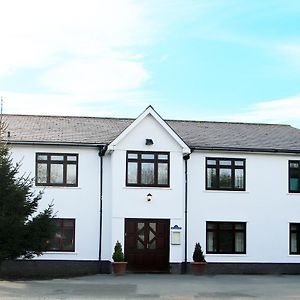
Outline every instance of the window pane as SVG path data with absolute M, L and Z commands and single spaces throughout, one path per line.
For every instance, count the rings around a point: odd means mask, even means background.
M 207 187 L 210 188 L 217 188 L 217 183 L 216 168 L 208 168 L 207 171 Z
M 215 223 L 207 223 L 207 229 L 216 229 L 217 228 L 217 224 Z
M 138 164 L 134 162 L 128 162 L 128 169 L 127 180 L 129 184 L 137 184 L 137 168 Z
M 63 164 L 51 164 L 50 167 L 50 183 L 55 184 L 63 184 Z
M 222 166 L 231 166 L 232 164 L 233 163 L 229 160 L 220 160 L 219 164 Z
M 207 165 L 216 165 L 216 160 L 207 160 Z
M 244 187 L 244 170 L 242 169 L 236 169 L 234 170 L 235 174 L 235 188 L 239 189 L 243 189 Z
M 168 155 L 166 154 L 159 154 L 158 157 L 159 160 L 168 160 Z
M 232 231 L 224 231 L 220 232 L 219 240 L 220 242 L 219 248 L 219 252 L 224 253 L 230 253 L 234 252 L 233 245 L 233 235 Z
M 73 155 L 68 155 L 67 157 L 67 161 L 77 161 L 77 156 Z
M 154 163 L 142 163 L 141 166 L 141 183 L 144 184 L 154 184 Z
M 77 165 L 75 164 L 68 164 L 67 167 L 67 184 L 76 184 L 76 180 L 77 174 L 76 175 Z
M 234 161 L 235 166 L 244 166 L 244 161 Z
M 73 250 L 74 246 L 73 236 L 74 232 L 74 228 L 72 227 L 73 228 L 68 227 L 64 227 L 63 245 L 63 250 L 69 251 Z
M 291 253 L 296 253 L 298 252 L 297 245 L 297 233 L 291 233 Z
M 296 170 L 299 166 L 299 163 L 294 162 L 290 162 L 290 168 L 296 168 Z
M 37 157 L 38 160 L 47 160 L 47 155 L 41 155 L 40 153 Z
M 142 154 L 141 158 L 144 159 L 154 159 L 154 154 Z
M 235 224 L 235 229 L 238 230 L 245 230 L 245 224 L 237 224 L 239 223 Z
M 128 153 L 128 159 L 137 159 L 138 158 L 138 154 L 130 153 Z
M 168 164 L 166 163 L 158 163 L 158 184 L 160 184 L 164 185 L 168 184 Z
M 37 168 L 37 183 L 47 183 L 47 164 L 43 163 L 38 163 Z
M 242 232 L 236 232 L 235 237 L 235 252 L 243 252 L 245 251 L 244 246 L 244 233 Z
M 219 170 L 220 174 L 219 183 L 219 187 L 222 188 L 232 188 L 232 182 L 231 173 L 231 169 L 223 169 L 223 168 Z
M 64 156 L 62 155 L 51 155 L 51 160 L 59 161 L 63 161 L 64 160 Z
M 299 179 L 297 178 L 291 178 L 290 181 L 290 190 L 293 191 L 298 191 L 300 188 L 299 183 Z
M 233 224 L 231 223 L 220 223 L 219 226 L 220 230 L 232 230 L 233 228 Z
M 207 251 L 210 252 L 217 252 L 217 250 L 216 245 L 217 247 L 216 234 L 213 232 L 208 232 L 207 235 Z

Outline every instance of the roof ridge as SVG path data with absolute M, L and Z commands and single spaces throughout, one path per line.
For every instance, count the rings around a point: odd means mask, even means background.
M 126 120 L 135 120 L 135 118 L 130 118 L 112 117 L 105 117 L 87 116 L 74 116 L 56 115 L 43 115 L 25 114 L 9 114 L 5 113 L 7 114 L 3 114 L 3 116 L 13 116 L 30 117 L 34 117 L 59 118 L 74 118 L 91 119 L 109 119 Z
M 202 123 L 223 124 L 230 124 L 245 125 L 249 125 L 274 126 L 278 126 L 293 127 L 289 124 L 269 123 L 249 122 L 241 122 L 219 121 L 215 121 L 199 120 L 195 120 L 173 119 L 163 119 L 164 121 L 169 122 L 183 122 L 198 123 Z M 36 114 L 38 115 L 30 114 L 9 114 L 5 113 L 7 114 L 3 114 L 3 116 L 11 116 L 32 117 L 36 117 L 57 118 L 70 118 L 91 119 L 97 119 L 118 120 L 135 120 L 136 118 L 112 117 L 108 117 L 86 116 L 76 116 L 54 115 L 42 115 Z

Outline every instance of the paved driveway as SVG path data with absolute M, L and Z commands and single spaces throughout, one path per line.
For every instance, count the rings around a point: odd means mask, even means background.
M 162 275 L 128 274 L 122 277 L 117 277 L 113 275 L 98 275 L 66 279 L 43 280 L 37 281 L 0 281 L 0 299 L 113 299 L 162 299 L 179 300 L 202 299 L 214 300 L 217 299 L 232 299 L 236 300 L 269 299 L 275 300 L 294 299 L 300 300 L 300 276 L 269 276 L 261 275 L 257 276 L 235 275 L 202 276 L 184 275 Z

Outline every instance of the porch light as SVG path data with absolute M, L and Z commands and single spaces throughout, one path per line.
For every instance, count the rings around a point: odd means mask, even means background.
M 149 203 L 152 199 L 152 195 L 153 194 L 149 193 L 147 195 L 147 200 Z
M 153 145 L 154 143 L 152 139 L 146 139 L 146 143 L 145 144 L 149 146 Z

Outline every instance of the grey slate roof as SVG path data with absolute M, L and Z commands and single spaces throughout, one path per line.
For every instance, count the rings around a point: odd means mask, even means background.
M 175 120 L 165 120 L 169 125 L 182 139 L 189 147 L 196 149 L 239 150 L 250 151 L 283 152 L 293 152 L 300 153 L 300 130 L 287 125 L 265 124 L 237 123 Z M 95 145 L 104 144 L 108 144 L 112 141 L 127 127 L 135 120 L 133 119 L 85 117 L 17 115 L 3 115 L 3 119 L 8 125 L 8 129 L 10 136 L 9 141 L 12 143 L 37 143 L 50 144 L 54 143 L 63 144 L 90 144 Z

